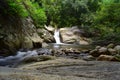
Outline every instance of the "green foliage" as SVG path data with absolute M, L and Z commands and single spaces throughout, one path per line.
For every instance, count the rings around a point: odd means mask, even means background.
M 42 6 L 45 10 L 47 18 L 47 25 L 51 24 L 52 25 L 54 26 L 59 24 L 60 12 L 61 5 L 60 7 L 61 3 L 61 0 L 41 0 L 42 4 Z
M 62 24 L 63 22 L 65 26 L 66 25 L 69 26 L 72 25 L 80 25 L 84 23 L 86 19 L 87 13 L 89 13 L 89 9 L 88 11 L 86 4 L 86 1 L 74 0 L 76 1 L 72 0 L 67 0 L 63 2 L 60 14 L 61 14 L 61 21 L 64 21 L 60 23 Z
M 99 1 L 101 0 L 88 0 L 88 4 L 87 2 L 88 8 L 89 10 L 94 13 L 99 9 L 100 5 Z
M 92 28 L 96 28 L 99 29 L 101 35 L 100 36 L 101 39 L 104 39 L 109 40 L 114 42 L 115 41 L 119 42 L 120 38 L 119 40 L 120 35 L 119 37 L 120 31 L 120 22 L 119 24 L 120 18 L 120 14 L 119 16 L 120 9 L 120 5 L 119 0 L 102 0 L 99 2 L 100 6 L 96 13 L 96 15 L 94 15 L 94 20 L 93 25 L 94 27 Z
M 53 25 L 57 25 L 59 27 L 69 26 L 76 25 L 91 24 L 92 20 L 92 14 L 90 10 L 89 11 L 90 6 L 90 4 L 88 9 L 88 4 L 91 3 L 91 4 L 96 2 L 91 2 L 87 0 L 41 0 L 42 6 L 44 9 L 45 7 L 47 18 L 47 24 L 51 24 L 52 23 Z M 97 6 L 97 3 L 96 4 Z
M 28 1 L 24 1 L 24 4 L 26 8 L 29 13 L 29 17 L 30 15 L 34 21 L 34 22 L 36 25 L 36 27 L 40 27 L 40 26 L 45 24 L 47 18 L 46 17 L 44 9 L 39 6 L 38 3 L 37 3 L 33 1 L 27 0 Z
M 33 19 L 35 25 L 38 27 L 41 25 L 44 25 L 46 21 L 46 15 L 44 9 L 39 6 L 38 3 L 35 2 L 30 0 L 23 0 L 25 1 L 21 0 L 4 0 L 6 1 L 2 1 L 0 9 L 1 11 L 0 10 L 1 13 L 0 14 L 3 16 L 8 16 L 9 18 L 13 18 L 14 17 L 15 18 L 20 17 L 21 18 L 25 18 L 29 16 Z M 2 4 L 3 2 L 5 4 Z
M 22 17 L 27 17 L 28 15 L 28 13 L 24 7 L 21 3 L 21 0 L 7 0 L 8 5 L 9 9 L 7 12 L 5 9 L 5 12 L 9 14 L 14 16 L 17 15 L 21 16 Z
M 98 24 L 101 25 L 101 24 L 105 26 L 106 27 L 112 27 L 115 31 L 116 28 L 120 26 L 120 22 L 119 24 L 120 18 L 120 14 L 119 16 L 120 8 L 120 3 L 113 3 L 106 5 L 102 5 L 100 10 L 98 11 L 96 16 L 95 17 L 95 22 L 98 26 Z

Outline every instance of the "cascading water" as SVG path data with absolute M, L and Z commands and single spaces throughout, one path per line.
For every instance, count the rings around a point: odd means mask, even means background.
M 49 49 L 43 48 L 42 48 L 35 50 L 30 50 L 32 51 L 29 50 L 24 52 L 18 51 L 16 55 L 12 56 L 4 57 L 0 57 L 0 66 L 4 66 L 13 67 L 17 65 L 15 64 L 18 64 L 25 59 L 28 58 L 35 56 L 44 55 L 51 55 L 51 51 Z
M 54 33 L 54 37 L 57 44 L 61 44 L 60 37 L 60 32 L 57 28 Z
M 37 56 L 38 54 L 36 50 L 32 50 L 34 51 L 21 52 L 19 51 L 18 50 L 17 55 L 13 56 L 11 56 L 0 58 L 0 66 L 12 66 L 13 64 L 13 67 L 15 63 L 16 64 L 28 57 L 33 56 Z

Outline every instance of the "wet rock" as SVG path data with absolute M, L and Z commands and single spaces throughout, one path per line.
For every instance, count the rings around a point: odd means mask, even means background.
M 101 48 L 101 46 L 96 46 L 95 50 L 96 48 L 97 50 Z
M 97 59 L 97 60 L 104 61 L 117 61 L 114 56 L 108 55 L 100 55 Z
M 49 46 L 46 42 L 43 42 L 42 44 L 42 48 L 45 48 Z
M 10 54 L 9 50 L 5 49 L 1 49 L 0 52 L 0 56 L 5 57 L 5 56 L 9 56 L 10 55 L 9 52 Z
M 114 48 L 115 45 L 112 43 L 108 45 L 107 44 L 107 48 Z
M 98 50 L 96 49 L 92 50 L 91 50 L 89 54 L 93 56 L 93 57 L 97 57 L 102 54 L 98 53 Z
M 59 57 L 60 56 L 66 56 L 66 49 L 53 49 L 52 51 L 52 55 L 55 56 Z
M 113 48 L 116 50 L 117 54 L 120 54 L 120 45 L 118 45 Z
M 55 28 L 52 27 L 54 26 L 49 26 L 51 25 L 47 26 L 45 24 L 44 28 L 45 26 L 45 29 L 51 32 L 54 32 Z
M 73 38 L 69 39 L 71 40 L 67 40 L 63 42 L 66 43 L 71 44 L 76 43 L 76 40 Z
M 43 40 L 43 42 L 50 43 L 56 42 L 55 41 L 55 40 L 53 36 L 54 31 L 53 33 L 52 31 L 52 33 L 44 29 L 39 29 L 37 30 L 39 34 L 39 36 L 41 36 Z
M 75 27 L 69 28 L 61 28 L 60 30 L 62 41 L 63 43 L 67 43 L 74 44 L 72 43 L 77 44 L 88 45 L 89 44 L 89 40 L 85 38 L 83 37 L 85 36 L 82 36 L 83 31 L 82 31 L 77 27 L 73 26 Z
M 86 55 L 88 56 L 84 56 L 83 59 L 83 60 L 90 61 L 96 60 L 94 59 L 96 58 L 91 55 Z
M 36 50 L 39 56 L 40 55 L 51 55 L 52 54 L 52 50 L 50 49 L 45 48 L 41 48 Z
M 108 50 L 111 55 L 116 55 L 116 50 L 111 48 L 108 49 Z
M 63 44 L 64 43 L 76 43 L 77 40 L 75 39 L 80 38 L 75 35 L 74 34 L 71 30 L 70 32 L 70 28 L 61 28 L 60 31 Z
M 62 48 L 60 49 L 53 49 L 52 51 L 52 55 L 59 57 L 67 57 L 72 56 L 70 57 L 74 56 L 78 56 L 76 57 L 80 56 L 81 53 L 82 52 L 76 49 L 70 48 Z
M 115 54 L 115 59 L 119 61 L 120 63 L 120 55 L 118 53 L 116 56 Z
M 33 42 L 27 37 L 25 37 L 25 40 L 23 41 L 24 45 L 23 43 L 23 48 L 26 48 L 24 49 L 29 48 L 33 48 Z
M 82 50 L 81 52 L 83 53 L 89 53 L 91 50 Z M 80 51 L 79 51 L 80 52 Z
M 109 50 L 105 47 L 101 47 L 98 51 L 99 54 L 111 54 L 107 51 Z
M 41 48 L 42 47 L 42 43 L 40 42 L 33 42 L 33 48 Z
M 90 51 L 89 50 L 89 54 L 93 56 L 93 57 L 97 57 L 101 54 L 99 52 L 98 54 L 98 50 L 102 47 L 100 46 L 96 46 L 96 48 Z
M 38 61 L 37 56 L 29 56 L 31 57 L 27 57 L 22 60 L 21 63 L 25 63 L 36 62 Z
M 36 48 L 41 48 L 42 46 L 43 39 L 41 39 L 37 33 L 33 33 L 33 36 L 32 34 L 31 39 L 33 43 L 33 47 Z
M 67 48 L 69 49 L 65 49 L 65 53 L 68 54 L 72 54 L 70 53 L 75 54 L 80 54 L 81 52 L 79 50 L 71 48 Z
M 98 51 L 101 53 L 103 53 L 107 52 L 107 48 L 105 47 L 101 47 Z
M 89 54 L 95 57 L 99 57 L 101 54 L 108 55 L 114 54 L 114 51 L 116 50 L 110 49 L 108 51 L 108 48 L 104 47 L 97 46 L 94 50 L 91 50 Z
M 89 42 L 83 39 L 82 40 L 81 38 L 79 43 L 82 45 L 89 45 Z

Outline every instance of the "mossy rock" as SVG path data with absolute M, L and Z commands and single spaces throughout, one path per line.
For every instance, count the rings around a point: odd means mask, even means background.
M 120 55 L 116 55 L 115 58 L 116 60 L 120 62 Z

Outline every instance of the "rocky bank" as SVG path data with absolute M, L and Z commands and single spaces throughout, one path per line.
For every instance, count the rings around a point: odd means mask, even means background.
M 82 51 L 78 49 L 69 48 L 69 49 L 62 48 L 57 50 L 58 49 L 45 49 L 47 48 L 42 49 L 38 49 L 37 52 L 40 55 L 34 56 L 32 56 L 24 58 L 18 65 L 14 66 L 15 68 L 4 67 L 0 67 L 0 79 L 3 80 L 49 80 L 47 79 L 52 80 L 119 80 L 120 78 L 120 67 L 119 58 L 118 60 L 116 59 L 120 57 L 115 58 L 115 56 L 110 54 L 108 54 L 105 52 L 107 47 L 107 50 L 109 50 L 109 47 L 117 51 L 114 52 L 118 52 L 115 54 L 119 54 L 120 47 L 118 46 L 120 45 L 113 46 L 113 44 L 110 44 L 110 45 L 102 47 L 98 46 L 95 49 L 98 49 L 96 53 L 93 55 L 94 49 L 91 50 L 83 50 L 82 48 Z M 112 57 L 104 57 L 107 56 L 112 56 L 117 60 L 112 61 L 111 58 Z M 94 56 L 95 54 L 100 55 L 98 56 Z M 100 58 L 102 59 L 97 59 Z M 106 56 L 103 56 L 104 55 Z
M 0 79 L 3 80 L 49 80 L 47 79 L 52 80 L 119 80 L 120 76 L 120 63 L 118 62 L 114 62 L 98 61 L 86 61 L 73 59 L 59 58 L 55 58 L 57 59 L 41 62 L 37 62 L 30 64 L 23 65 L 18 68 L 12 68 L 0 67 Z
M 9 21 L 9 22 L 5 19 L 4 21 L 3 19 L 3 24 L 0 24 L 0 46 L 1 44 L 0 49 L 0 56 L 6 56 L 16 54 L 17 51 L 22 48 L 27 49 L 42 47 L 42 42 L 43 42 L 41 38 L 40 37 L 37 32 L 34 23 L 33 25 L 33 21 L 30 17 L 23 19 L 14 17 L 16 18 L 12 20 L 12 22 Z

